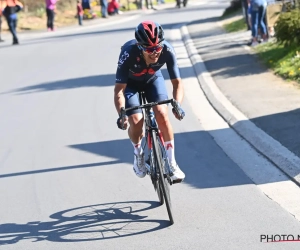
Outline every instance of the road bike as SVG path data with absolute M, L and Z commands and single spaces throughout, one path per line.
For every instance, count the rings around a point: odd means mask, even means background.
M 127 111 L 142 109 L 143 114 L 144 118 L 145 136 L 146 139 L 143 145 L 143 150 L 147 146 L 148 152 L 148 156 L 146 162 L 147 173 L 150 177 L 155 190 L 157 192 L 160 204 L 162 205 L 165 203 L 171 224 L 174 224 L 174 221 L 172 212 L 170 192 L 170 186 L 175 183 L 181 182 L 181 180 L 177 181 L 172 180 L 173 173 L 171 170 L 163 140 L 162 134 L 159 129 L 155 118 L 154 113 L 152 108 L 157 105 L 167 104 L 171 103 L 174 111 L 181 120 L 185 114 L 179 106 L 178 102 L 174 99 L 170 99 L 158 102 L 146 103 L 145 92 L 139 92 L 139 97 L 141 105 L 132 107 L 127 109 L 123 108 L 121 110 L 120 117 L 123 122 Z M 124 125 L 122 123 L 122 128 Z

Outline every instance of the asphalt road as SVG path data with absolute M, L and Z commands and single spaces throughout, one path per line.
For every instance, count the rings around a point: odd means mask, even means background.
M 63 32 L 31 38 L 24 35 L 21 46 L 14 47 L 1 44 L 0 85 L 0 246 L 4 249 L 64 249 L 225 249 L 299 249 L 299 242 L 261 243 L 261 235 L 300 235 L 300 223 L 279 203 L 269 198 L 248 174 L 243 169 L 243 164 L 264 167 L 270 164 L 250 147 L 241 152 L 240 148 L 247 147 L 246 143 L 234 137 L 230 128 L 224 126 L 202 95 L 189 60 L 178 29 L 184 23 L 201 18 L 210 18 L 221 14 L 228 1 L 211 1 L 206 2 L 194 2 L 186 9 L 172 9 L 164 10 L 108 26 Z M 169 226 L 166 208 L 158 205 L 158 200 L 149 178 L 138 179 L 132 170 L 133 150 L 125 132 L 116 128 L 117 115 L 113 103 L 114 76 L 121 44 L 133 37 L 135 26 L 144 19 L 152 19 L 161 23 L 165 29 L 166 37 L 175 47 L 186 91 L 183 105 L 188 116 L 180 122 L 171 117 L 175 133 L 175 146 L 177 161 L 186 175 L 185 183 L 172 186 L 171 192 L 175 225 Z M 165 67 L 163 71 L 170 95 L 172 90 Z M 278 182 L 266 177 L 261 184 L 267 185 Z M 230 142 L 230 147 L 224 147 L 226 141 Z

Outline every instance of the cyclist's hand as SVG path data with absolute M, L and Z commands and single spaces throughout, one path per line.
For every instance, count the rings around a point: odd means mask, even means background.
M 123 121 L 121 117 L 120 116 L 117 120 L 117 125 L 119 129 L 126 130 L 128 126 L 128 116 L 125 116 L 123 119 Z M 123 122 L 123 128 L 122 125 L 122 120 Z
M 184 110 L 181 107 L 180 103 L 175 100 L 173 102 L 173 107 L 172 111 L 174 115 L 178 120 L 182 120 L 184 118 L 185 114 Z

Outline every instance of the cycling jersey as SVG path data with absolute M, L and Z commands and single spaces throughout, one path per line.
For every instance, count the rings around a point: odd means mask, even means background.
M 174 50 L 172 46 L 166 41 L 162 41 L 163 48 L 157 62 L 152 64 L 151 63 L 148 67 L 143 57 L 142 51 L 137 47 L 137 41 L 134 39 L 127 42 L 122 46 L 120 55 L 119 57 L 117 70 L 116 75 L 116 83 L 122 83 L 129 84 L 133 83 L 138 84 L 144 84 L 149 83 L 155 81 L 159 77 L 163 77 L 160 69 L 166 63 L 170 79 L 180 78 L 180 75 Z

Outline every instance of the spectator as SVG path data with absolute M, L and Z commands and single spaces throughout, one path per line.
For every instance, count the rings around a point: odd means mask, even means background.
M 251 17 L 252 11 L 251 4 L 249 4 L 248 7 L 247 16 L 249 25 L 249 29 L 247 30 L 251 30 L 252 29 L 252 25 L 250 24 L 252 24 Z
M 266 26 L 268 29 L 268 37 L 273 37 L 275 35 L 274 32 L 274 27 L 269 25 L 267 22 L 267 14 L 264 19 L 264 23 L 265 21 Z M 274 0 L 267 0 L 267 5 L 277 4 L 276 3 L 276 1 Z
M 55 30 L 54 26 L 54 22 L 56 6 L 57 0 L 46 0 L 46 6 L 47 22 L 47 27 L 48 31 L 53 31 Z
M 248 5 L 250 6 L 251 4 L 251 21 L 252 37 L 251 46 L 256 46 L 258 43 L 258 25 L 260 29 L 260 32 L 261 30 L 263 40 L 266 41 L 267 39 L 267 33 L 266 26 L 264 22 L 264 18 L 266 13 L 267 1 L 268 0 L 248 0 Z
M 80 0 L 78 0 L 77 3 L 77 11 L 78 21 L 80 26 L 82 25 L 83 17 L 83 8 Z
M 153 5 L 152 0 L 145 0 L 145 4 L 147 9 L 149 9 L 149 7 L 150 5 L 150 9 L 154 9 Z M 179 1 L 180 1 L 181 0 L 179 0 Z
M 4 3 L 6 6 L 6 1 L 5 4 L 3 0 L 0 0 L 0 42 L 3 42 L 4 40 L 3 41 L 1 37 L 2 27 L 2 9 L 4 9 Z
M 16 0 L 7 0 L 6 6 L 2 9 L 2 12 L 5 17 L 6 18 L 9 29 L 13 37 L 13 45 L 15 45 L 19 44 L 19 40 L 18 42 L 16 27 L 17 29 L 17 13 L 23 8 L 23 4 L 20 2 Z
M 115 0 L 111 0 L 108 5 L 108 6 L 107 10 L 109 15 L 112 15 L 119 14 L 119 5 L 117 1 Z
M 250 11 L 250 5 L 248 4 L 248 0 L 242 0 L 242 2 L 243 12 L 245 17 L 245 21 L 247 25 L 247 29 L 250 30 L 251 30 L 251 21 L 249 17 L 250 13 L 249 15 Z
M 81 5 L 82 3 L 83 15 L 83 19 L 92 19 L 96 17 L 97 15 L 98 14 L 94 13 L 93 8 L 90 2 L 90 0 L 82 0 L 82 1 Z
M 90 11 L 91 7 L 90 4 L 90 0 L 82 0 L 82 8 L 85 9 L 89 9 Z
M 101 4 L 101 10 L 102 18 L 107 18 L 107 7 L 108 3 L 107 5 L 107 0 L 100 0 Z

